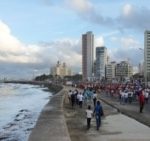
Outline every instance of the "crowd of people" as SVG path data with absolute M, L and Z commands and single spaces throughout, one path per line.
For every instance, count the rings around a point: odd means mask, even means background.
M 73 109 L 74 108 L 76 107 L 74 106 L 79 106 L 77 107 L 82 108 L 84 103 L 87 108 L 85 112 L 86 112 L 87 124 L 87 128 L 88 130 L 91 126 L 91 120 L 93 116 L 95 116 L 96 122 L 96 129 L 99 130 L 101 123 L 101 116 L 103 116 L 104 115 L 102 106 L 100 102 L 97 98 L 97 94 L 95 90 L 91 87 L 88 87 L 84 89 L 83 92 L 76 90 L 78 89 L 73 90 L 69 90 L 68 95 L 69 102 Z
M 127 104 L 132 104 L 132 102 L 139 102 L 139 112 L 142 113 L 145 104 L 148 104 L 149 100 L 150 92 L 150 87 L 145 87 L 140 81 L 136 81 L 133 83 L 126 83 L 104 84 L 92 84 L 94 83 L 88 84 L 80 84 L 79 86 L 80 88 L 84 88 L 88 86 L 89 85 L 95 89 L 96 90 L 108 96 L 109 96 L 113 99 L 115 98 L 119 100 L 120 104 L 124 105 Z
M 134 102 L 139 103 L 139 112 L 142 113 L 144 108 L 144 105 L 149 103 L 150 88 L 149 87 L 145 87 L 139 82 L 137 81 L 133 83 L 128 83 L 124 84 L 120 83 L 121 84 L 101 84 L 87 83 L 83 83 L 79 85 L 73 90 L 69 90 L 68 95 L 69 101 L 72 108 L 76 108 L 74 107 L 77 106 L 82 109 L 83 105 L 87 107 L 86 111 L 87 123 L 87 129 L 89 129 L 91 125 L 91 120 L 93 116 L 95 116 L 97 129 L 98 131 L 101 124 L 101 116 L 103 116 L 104 115 L 102 105 L 100 101 L 99 101 L 97 97 L 97 93 L 102 94 L 108 96 L 113 99 L 117 99 L 120 103 L 122 105 L 131 104 Z M 80 91 L 76 88 L 78 87 L 80 90 Z

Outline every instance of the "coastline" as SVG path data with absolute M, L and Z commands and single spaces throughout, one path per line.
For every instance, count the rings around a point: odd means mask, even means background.
M 46 105 L 43 109 L 38 119 L 36 124 L 29 137 L 28 141 L 51 141 L 49 140 L 56 141 L 71 141 L 70 137 L 66 123 L 65 117 L 64 115 L 63 104 L 65 95 L 67 91 L 66 91 L 64 87 L 63 89 L 53 96 L 52 98 Z
M 8 141 L 10 140 L 27 141 L 29 135 L 34 127 L 39 116 L 43 108 L 48 102 L 52 97 L 52 93 L 49 92 L 48 88 L 42 87 L 44 86 L 25 84 L 26 85 L 21 84 L 7 83 L 1 83 L 0 87 L 1 93 L 0 97 L 1 103 L 0 102 L 1 111 L 0 126 L 1 124 L 0 133 L 0 140 L 4 140 Z
M 66 92 L 63 88 L 63 86 L 54 84 L 48 82 L 42 81 L 5 81 L 4 83 L 24 84 L 39 85 L 42 87 L 46 88 L 45 91 L 48 91 L 52 93 L 53 95 L 53 96 L 43 108 L 38 118 L 34 127 L 29 135 L 27 140 L 32 141 L 42 141 L 42 140 L 46 141 L 50 139 L 56 141 L 54 140 L 59 141 L 59 140 L 63 141 L 62 138 L 64 134 L 64 140 L 70 141 L 70 137 L 69 136 L 68 131 L 63 113 L 63 97 L 65 92 Z M 58 127 L 58 129 L 55 128 Z M 58 137 L 59 135 L 59 139 Z

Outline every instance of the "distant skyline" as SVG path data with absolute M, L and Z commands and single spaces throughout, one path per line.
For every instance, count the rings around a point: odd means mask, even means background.
M 150 30 L 150 7 L 149 9 L 150 1 L 148 0 L 83 0 L 22 0 L 24 1 L 16 0 L 0 0 L 0 7 L 1 10 L 0 15 L 0 78 L 6 77 L 11 78 L 29 78 L 44 73 L 48 74 L 50 71 L 50 67 L 59 60 L 65 62 L 76 72 L 81 72 L 82 61 L 81 50 L 81 36 L 88 31 L 92 31 L 95 37 L 95 47 L 104 45 L 107 48 L 110 60 L 115 61 L 130 60 L 135 68 L 137 68 L 139 63 L 143 62 L 143 51 L 138 48 L 144 48 L 144 30 Z

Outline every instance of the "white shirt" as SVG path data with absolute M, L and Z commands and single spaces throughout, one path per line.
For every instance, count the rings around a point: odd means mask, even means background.
M 93 95 L 93 99 L 96 98 L 97 98 L 97 94 L 95 92 Z
M 124 94 L 125 99 L 126 98 L 128 98 L 128 93 L 126 91 Z
M 79 101 L 83 101 L 83 95 L 81 93 L 79 96 Z
M 80 98 L 80 94 L 78 92 L 77 97 L 78 101 Z
M 87 118 L 92 118 L 93 111 L 88 109 L 86 110 L 87 116 Z
M 70 98 L 72 94 L 72 91 L 69 91 L 68 94 L 69 99 Z
M 148 98 L 149 97 L 149 93 L 147 91 L 145 92 L 144 93 L 145 98 Z

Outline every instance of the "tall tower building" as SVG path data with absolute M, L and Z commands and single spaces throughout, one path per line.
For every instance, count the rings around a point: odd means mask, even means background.
M 105 47 L 96 47 L 96 78 L 100 80 L 103 78 L 105 78 L 105 69 L 107 62 L 107 48 Z
M 146 84 L 148 84 L 149 81 L 150 83 L 150 31 L 145 31 L 144 36 L 144 75 Z
M 83 81 L 89 80 L 89 81 L 91 80 L 93 76 L 93 72 L 94 56 L 93 52 L 94 48 L 94 37 L 93 33 L 89 31 L 90 32 L 86 32 L 88 33 L 82 35 L 82 67 Z

